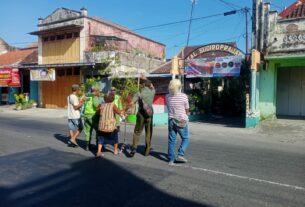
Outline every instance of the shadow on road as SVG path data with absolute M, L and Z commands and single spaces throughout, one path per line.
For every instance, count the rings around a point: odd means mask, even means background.
M 130 206 L 134 207 L 139 206 L 163 206 L 170 207 L 199 206 L 203 207 L 208 205 L 201 204 L 188 200 L 176 197 L 160 190 L 128 171 L 128 166 L 119 166 L 109 160 L 93 158 L 89 159 L 77 154 L 62 152 L 48 148 L 44 148 L 26 152 L 0 157 L 1 174 L 0 181 L 0 207 L 11 207 L 18 206 L 22 207 L 43 206 L 111 206 Z M 162 181 L 168 172 L 157 170 L 152 174 L 156 175 L 153 179 L 152 183 Z M 137 169 L 142 170 L 147 171 L 147 169 Z
M 210 115 L 206 115 L 206 116 L 201 117 L 201 119 L 197 121 L 193 121 L 194 123 L 198 122 L 199 123 L 205 123 L 217 125 L 221 125 L 225 127 L 234 128 L 244 128 L 245 126 L 244 118 L 238 117 L 226 117 Z
M 66 145 L 68 145 L 69 137 L 65 135 L 56 133 L 55 135 L 54 133 L 54 138 L 55 138 L 60 141 L 64 143 Z M 85 148 L 86 142 L 83 140 L 77 139 L 77 142 L 79 146 L 80 147 L 85 150 Z M 93 146 L 91 150 L 90 150 L 93 155 L 97 154 L 96 153 L 96 145 L 94 148 Z

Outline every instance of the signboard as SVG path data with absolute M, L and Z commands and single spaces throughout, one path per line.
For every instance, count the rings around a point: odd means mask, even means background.
M 190 60 L 195 58 L 203 54 L 211 52 L 224 52 L 228 54 L 230 54 L 230 56 L 243 56 L 243 53 L 237 48 L 233 46 L 226 44 L 209 44 L 211 45 L 206 45 L 197 49 L 190 54 L 186 59 Z
M 54 68 L 50 68 L 48 69 L 46 68 L 44 69 L 30 70 L 30 80 L 33 81 L 55 81 L 56 77 L 55 70 Z
M 17 68 L 4 68 L 0 69 L 0 86 L 16 87 L 20 87 L 20 80 L 19 69 Z
M 224 56 L 226 57 L 206 58 L 196 59 L 192 59 L 187 61 L 187 65 L 185 71 L 187 77 L 227 77 L 238 76 L 240 75 L 240 71 L 242 59 L 242 56 Z

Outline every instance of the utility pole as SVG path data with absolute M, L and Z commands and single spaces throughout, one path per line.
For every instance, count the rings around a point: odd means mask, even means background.
M 188 33 L 186 47 L 189 45 L 190 34 L 191 30 L 192 19 L 194 7 L 197 1 L 196 0 L 192 0 L 192 4 L 190 17 L 189 24 Z
M 249 59 L 249 53 L 248 55 L 249 50 L 248 35 L 249 37 L 248 32 L 248 12 L 249 10 L 246 6 L 244 9 L 245 14 L 246 32 L 245 37 L 246 35 L 246 60 L 248 63 Z
M 188 34 L 187 38 L 186 47 L 183 48 L 182 51 L 183 66 L 183 70 L 181 76 L 180 75 L 182 86 L 182 90 L 184 93 L 185 87 L 185 73 L 184 75 L 185 69 L 185 59 L 184 55 L 185 57 L 184 50 L 187 46 L 188 48 L 190 38 L 191 28 L 193 13 L 195 5 L 197 2 L 197 0 L 191 0 L 192 2 L 191 12 L 190 17 L 188 30 Z

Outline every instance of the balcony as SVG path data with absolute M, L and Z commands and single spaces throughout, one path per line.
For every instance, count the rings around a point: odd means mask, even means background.
M 105 62 L 105 60 L 111 60 L 111 63 L 114 67 L 110 70 L 112 70 L 111 73 L 118 76 L 132 76 L 141 73 L 148 73 L 150 72 L 161 65 L 164 64 L 164 61 L 148 57 L 146 57 L 142 54 L 122 52 L 123 51 L 105 51 L 91 52 L 86 51 L 88 52 L 84 52 L 84 56 L 83 61 L 86 63 L 96 63 L 96 64 Z

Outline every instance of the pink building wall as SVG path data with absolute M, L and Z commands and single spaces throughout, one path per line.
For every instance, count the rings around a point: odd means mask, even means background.
M 165 55 L 165 45 L 153 41 L 126 31 L 124 31 L 114 27 L 106 25 L 95 20 L 87 18 L 84 22 L 84 26 L 86 39 L 85 48 L 86 51 L 90 51 L 91 47 L 91 44 L 90 35 L 96 35 L 115 36 L 124 39 L 128 41 L 127 43 L 123 42 L 119 44 L 119 49 L 122 50 L 143 52 L 143 53 L 151 55 L 153 57 L 160 59 L 164 59 Z

